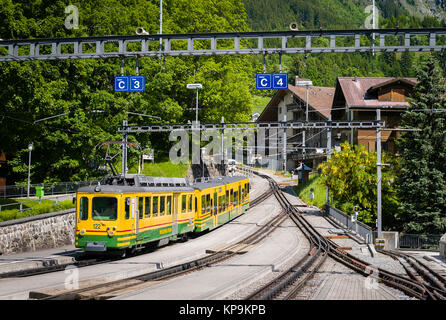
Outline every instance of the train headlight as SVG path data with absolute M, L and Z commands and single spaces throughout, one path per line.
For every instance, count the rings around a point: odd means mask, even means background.
M 80 235 L 83 236 L 85 234 L 86 230 L 84 229 L 83 229 L 80 231 Z
M 107 228 L 107 233 L 109 237 L 112 237 L 114 234 L 114 230 L 116 230 L 116 227 L 113 227 L 113 229 Z

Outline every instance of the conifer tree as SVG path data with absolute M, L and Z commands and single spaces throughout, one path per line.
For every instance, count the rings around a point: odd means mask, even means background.
M 423 67 L 418 72 L 418 82 L 414 89 L 414 93 L 410 100 L 410 107 L 403 115 L 402 126 L 420 130 L 406 132 L 399 141 L 399 148 L 403 163 L 401 173 L 397 180 L 401 202 L 399 220 L 404 225 L 404 231 L 411 233 L 438 234 L 446 232 L 446 105 L 445 93 L 446 88 L 437 65 L 437 61 L 431 56 Z

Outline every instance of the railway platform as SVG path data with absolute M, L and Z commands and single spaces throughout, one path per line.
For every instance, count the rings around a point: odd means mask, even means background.
M 365 277 L 348 268 L 340 263 L 332 259 L 328 259 L 327 261 L 303 290 L 297 299 L 307 300 L 405 300 L 412 299 L 400 291 L 379 283 L 376 276 L 371 272 L 369 276 Z M 355 238 L 347 237 L 332 237 L 339 228 L 333 224 L 323 216 L 322 212 L 316 207 L 311 208 L 307 207 L 303 201 L 298 198 L 291 187 L 286 187 L 285 192 L 286 196 L 292 204 L 298 206 L 305 218 L 323 235 L 329 238 L 350 254 L 373 265 L 393 272 L 397 274 L 407 276 L 403 268 L 399 263 L 388 256 L 378 253 L 372 253 L 367 245 Z
M 62 247 L 37 251 L 19 253 L 7 255 L 0 255 L 0 279 L 3 274 L 13 272 L 24 271 L 49 266 L 69 264 L 75 262 L 75 256 L 81 251 L 72 245 L 68 245 Z

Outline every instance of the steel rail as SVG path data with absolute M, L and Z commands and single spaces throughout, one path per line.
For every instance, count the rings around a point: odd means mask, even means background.
M 120 290 L 124 288 L 130 288 L 135 285 L 133 281 L 140 281 L 145 282 L 157 280 L 158 281 L 165 280 L 183 275 L 220 262 L 235 256 L 240 249 L 240 245 L 253 245 L 258 243 L 274 231 L 283 223 L 287 216 L 284 211 L 271 219 L 257 230 L 240 241 L 230 245 L 208 256 L 187 262 L 157 271 L 129 278 L 108 282 L 106 283 L 79 289 L 54 295 L 42 296 L 37 292 L 31 292 L 29 297 L 41 300 L 64 300 L 85 299 L 89 292 L 96 290 L 102 290 L 102 294 L 111 293 L 117 290 L 116 287 Z
M 68 267 L 71 266 L 79 268 L 90 266 L 98 264 L 112 262 L 123 258 L 116 257 L 112 259 L 104 259 L 103 257 L 99 257 L 94 259 L 78 260 L 70 263 L 45 265 L 40 267 L 29 269 L 0 273 L 0 278 L 25 277 L 50 273 L 54 272 L 63 271 Z M 272 190 L 270 189 L 265 192 L 259 196 L 254 199 L 250 204 L 248 210 L 253 207 L 254 207 L 262 202 L 272 195 Z M 134 254 L 142 254 L 146 253 L 144 250 L 140 251 Z
M 296 210 L 289 202 L 281 191 L 279 186 L 273 179 L 266 175 L 262 175 L 257 172 L 258 175 L 268 180 L 274 192 L 274 195 L 290 217 L 303 233 L 310 243 L 310 248 L 307 254 L 285 272 L 279 276 L 249 295 L 246 299 L 251 300 L 271 300 L 290 288 L 293 288 L 286 294 L 285 299 L 289 299 L 296 295 L 309 278 L 319 269 L 326 260 L 329 246 L 325 238 L 320 237 L 314 233 L 314 228 L 300 219 L 300 214 L 296 214 Z M 314 266 L 310 272 L 306 272 L 313 266 Z
M 433 295 L 438 298 L 444 300 L 446 299 L 446 286 L 445 288 L 446 279 L 438 273 L 420 261 L 416 258 L 407 254 L 401 252 L 397 252 L 393 250 L 383 250 L 378 249 L 377 251 L 381 253 L 393 257 L 395 260 L 395 257 L 403 259 L 417 272 L 418 276 L 409 271 L 409 275 L 416 281 L 425 286 L 431 296 Z M 402 260 L 397 259 L 403 266 L 407 271 L 407 267 L 400 261 Z M 418 280 L 421 276 L 422 281 Z
M 301 216 L 295 207 L 290 204 L 286 205 L 293 211 L 295 216 L 300 218 L 305 224 L 309 226 L 313 233 L 324 239 L 329 245 L 328 254 L 334 259 L 352 269 L 365 276 L 369 276 L 371 271 L 377 274 L 379 280 L 388 285 L 403 291 L 404 292 L 409 295 L 423 300 L 428 299 L 432 299 L 433 295 L 427 287 L 409 278 L 400 276 L 380 268 L 373 267 L 368 263 L 347 253 L 344 250 L 340 249 L 338 245 L 332 241 L 324 237 Z M 266 176 L 258 172 L 254 171 L 254 173 L 262 176 Z M 273 179 L 268 176 L 267 175 L 268 179 Z
M 63 271 L 68 267 L 73 267 L 80 268 L 99 264 L 111 262 L 118 260 L 118 258 L 114 259 L 107 259 L 99 258 L 95 259 L 78 260 L 70 263 L 57 264 L 43 265 L 45 266 L 29 269 L 13 271 L 2 273 L 0 273 L 0 278 L 27 277 L 39 275 L 61 271 Z

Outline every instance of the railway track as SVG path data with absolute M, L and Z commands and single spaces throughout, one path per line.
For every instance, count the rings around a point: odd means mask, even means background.
M 442 276 L 442 275 L 435 271 L 418 259 L 406 253 L 399 251 L 378 249 L 377 251 L 383 254 L 390 256 L 395 260 L 399 261 L 404 268 L 411 279 L 418 282 L 425 287 L 428 293 L 433 299 L 446 300 L 446 278 Z
M 72 266 L 77 268 L 81 268 L 94 265 L 116 261 L 124 258 L 121 257 L 116 257 L 110 258 L 103 258 L 105 257 L 91 258 L 87 259 L 82 257 L 75 257 L 75 261 L 69 263 L 57 264 L 53 262 L 47 265 L 41 267 L 29 269 L 13 271 L 2 273 L 0 273 L 0 278 L 27 277 L 61 271 L 63 271 L 68 267 Z M 271 196 L 273 193 L 270 188 L 250 202 L 250 206 L 248 210 L 253 207 L 259 204 Z M 134 255 L 143 254 L 148 252 L 143 250 L 134 253 Z
M 49 300 L 57 300 L 106 299 L 116 296 L 120 292 L 144 287 L 152 285 L 154 281 L 163 281 L 205 268 L 230 258 L 238 254 L 246 252 L 250 247 L 255 245 L 277 229 L 289 216 L 283 211 L 275 216 L 253 233 L 236 243 L 225 247 L 219 248 L 213 253 L 205 257 L 160 270 L 133 277 L 70 291 L 52 295 L 44 295 L 40 292 L 30 292 L 30 299 Z M 261 198 L 264 202 L 274 191 L 270 189 L 256 199 Z M 256 201 L 257 204 L 262 201 Z
M 312 246 L 310 252 L 294 266 L 280 276 L 247 297 L 247 299 L 273 299 L 278 298 L 285 299 L 289 299 L 296 295 L 306 282 L 322 265 L 328 256 L 353 270 L 366 277 L 372 274 L 378 276 L 378 281 L 402 291 L 406 294 L 421 300 L 434 300 L 446 298 L 446 294 L 443 289 L 445 283 L 437 277 L 437 280 L 441 282 L 442 286 L 436 281 L 437 287 L 426 283 L 415 277 L 413 278 L 404 277 L 380 268 L 377 268 L 362 260 L 357 258 L 343 250 L 335 243 L 331 240 L 327 239 L 308 223 L 302 215 L 300 210 L 291 204 L 282 192 L 276 182 L 270 177 L 255 171 L 254 173 L 268 180 L 276 197 L 284 209 L 311 242 Z
M 0 279 L 4 278 L 27 277 L 44 274 L 61 271 L 64 271 L 67 267 L 72 266 L 78 268 L 100 264 L 114 261 L 119 259 L 111 259 L 95 258 L 93 259 L 80 259 L 70 263 L 57 264 L 52 261 L 49 265 L 45 265 L 41 267 L 29 269 L 13 271 L 2 273 L 0 275 Z

